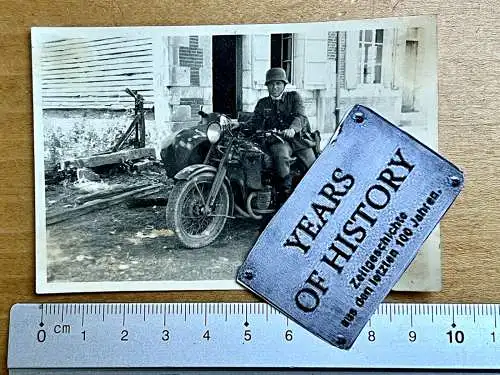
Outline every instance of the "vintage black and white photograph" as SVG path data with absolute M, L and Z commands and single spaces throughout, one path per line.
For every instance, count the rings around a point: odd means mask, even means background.
M 268 222 L 286 200 L 340 126 L 343 116 L 356 104 L 364 104 L 432 148 L 437 149 L 437 45 L 435 16 L 298 24 L 162 27 L 32 28 L 32 38 L 36 208 L 37 293 L 99 291 L 240 289 L 235 280 L 237 269 Z M 395 290 L 439 291 L 441 284 L 441 248 L 437 227 Z

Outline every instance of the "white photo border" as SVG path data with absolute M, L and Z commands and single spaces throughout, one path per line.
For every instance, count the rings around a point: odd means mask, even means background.
M 433 33 L 437 33 L 437 17 L 433 15 L 425 16 L 398 17 L 373 19 L 320 22 L 308 23 L 268 24 L 218 25 L 188 26 L 79 27 L 35 27 L 31 28 L 34 131 L 35 197 L 36 257 L 36 293 L 41 294 L 76 292 L 153 291 L 204 290 L 240 290 L 244 289 L 234 280 L 164 281 L 128 281 L 106 282 L 47 282 L 47 238 L 44 163 L 44 139 L 43 116 L 40 68 L 40 47 L 43 42 L 62 35 L 66 38 L 77 37 L 109 36 L 134 37 L 143 36 L 151 37 L 160 34 L 167 36 L 247 35 L 258 33 L 297 33 L 323 29 L 333 32 L 365 29 L 421 27 L 430 29 Z M 428 98 L 427 106 L 434 109 L 432 118 L 428 126 L 429 137 L 433 140 L 433 144 L 426 143 L 430 148 L 437 149 L 438 124 L 437 59 L 437 45 L 436 48 L 436 66 L 430 66 L 428 74 L 433 77 L 435 95 Z M 439 228 L 434 235 L 438 242 L 436 250 L 441 259 L 441 250 L 439 244 Z M 441 269 L 439 266 L 438 287 L 430 290 L 440 290 Z M 407 290 L 404 286 L 398 290 Z

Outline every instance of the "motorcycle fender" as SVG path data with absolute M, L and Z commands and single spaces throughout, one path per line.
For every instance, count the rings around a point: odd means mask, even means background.
M 174 178 L 176 180 L 188 180 L 202 175 L 214 177 L 218 170 L 215 167 L 203 164 L 194 164 L 184 168 L 175 175 Z M 232 216 L 234 207 L 234 197 L 232 189 L 231 184 L 227 176 L 226 175 L 225 181 L 230 197 L 230 207 L 229 214 Z
M 174 177 L 175 180 L 187 180 L 192 178 L 202 173 L 207 173 L 212 175 L 216 175 L 217 170 L 215 167 L 203 164 L 193 164 L 184 168 L 177 173 Z

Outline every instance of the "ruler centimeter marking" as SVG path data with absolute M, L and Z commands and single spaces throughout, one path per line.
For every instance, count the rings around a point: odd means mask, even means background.
M 9 369 L 90 368 L 210 368 L 216 367 L 327 368 L 500 369 L 500 341 L 497 336 L 497 317 L 500 313 L 500 304 L 381 304 L 349 352 L 337 349 L 311 334 L 271 306 L 263 303 L 128 303 L 81 304 L 18 304 L 11 309 L 8 361 Z

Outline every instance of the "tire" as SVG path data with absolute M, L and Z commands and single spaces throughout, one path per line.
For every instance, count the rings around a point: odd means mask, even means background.
M 198 248 L 206 246 L 216 240 L 224 228 L 229 213 L 230 203 L 230 198 L 228 189 L 225 183 L 223 183 L 215 200 L 214 205 L 214 215 L 204 215 L 201 211 L 204 200 L 208 195 L 213 182 L 213 176 L 198 176 L 188 180 L 178 181 L 172 190 L 169 197 L 166 209 L 166 216 L 167 226 L 174 230 L 179 241 L 187 248 Z

